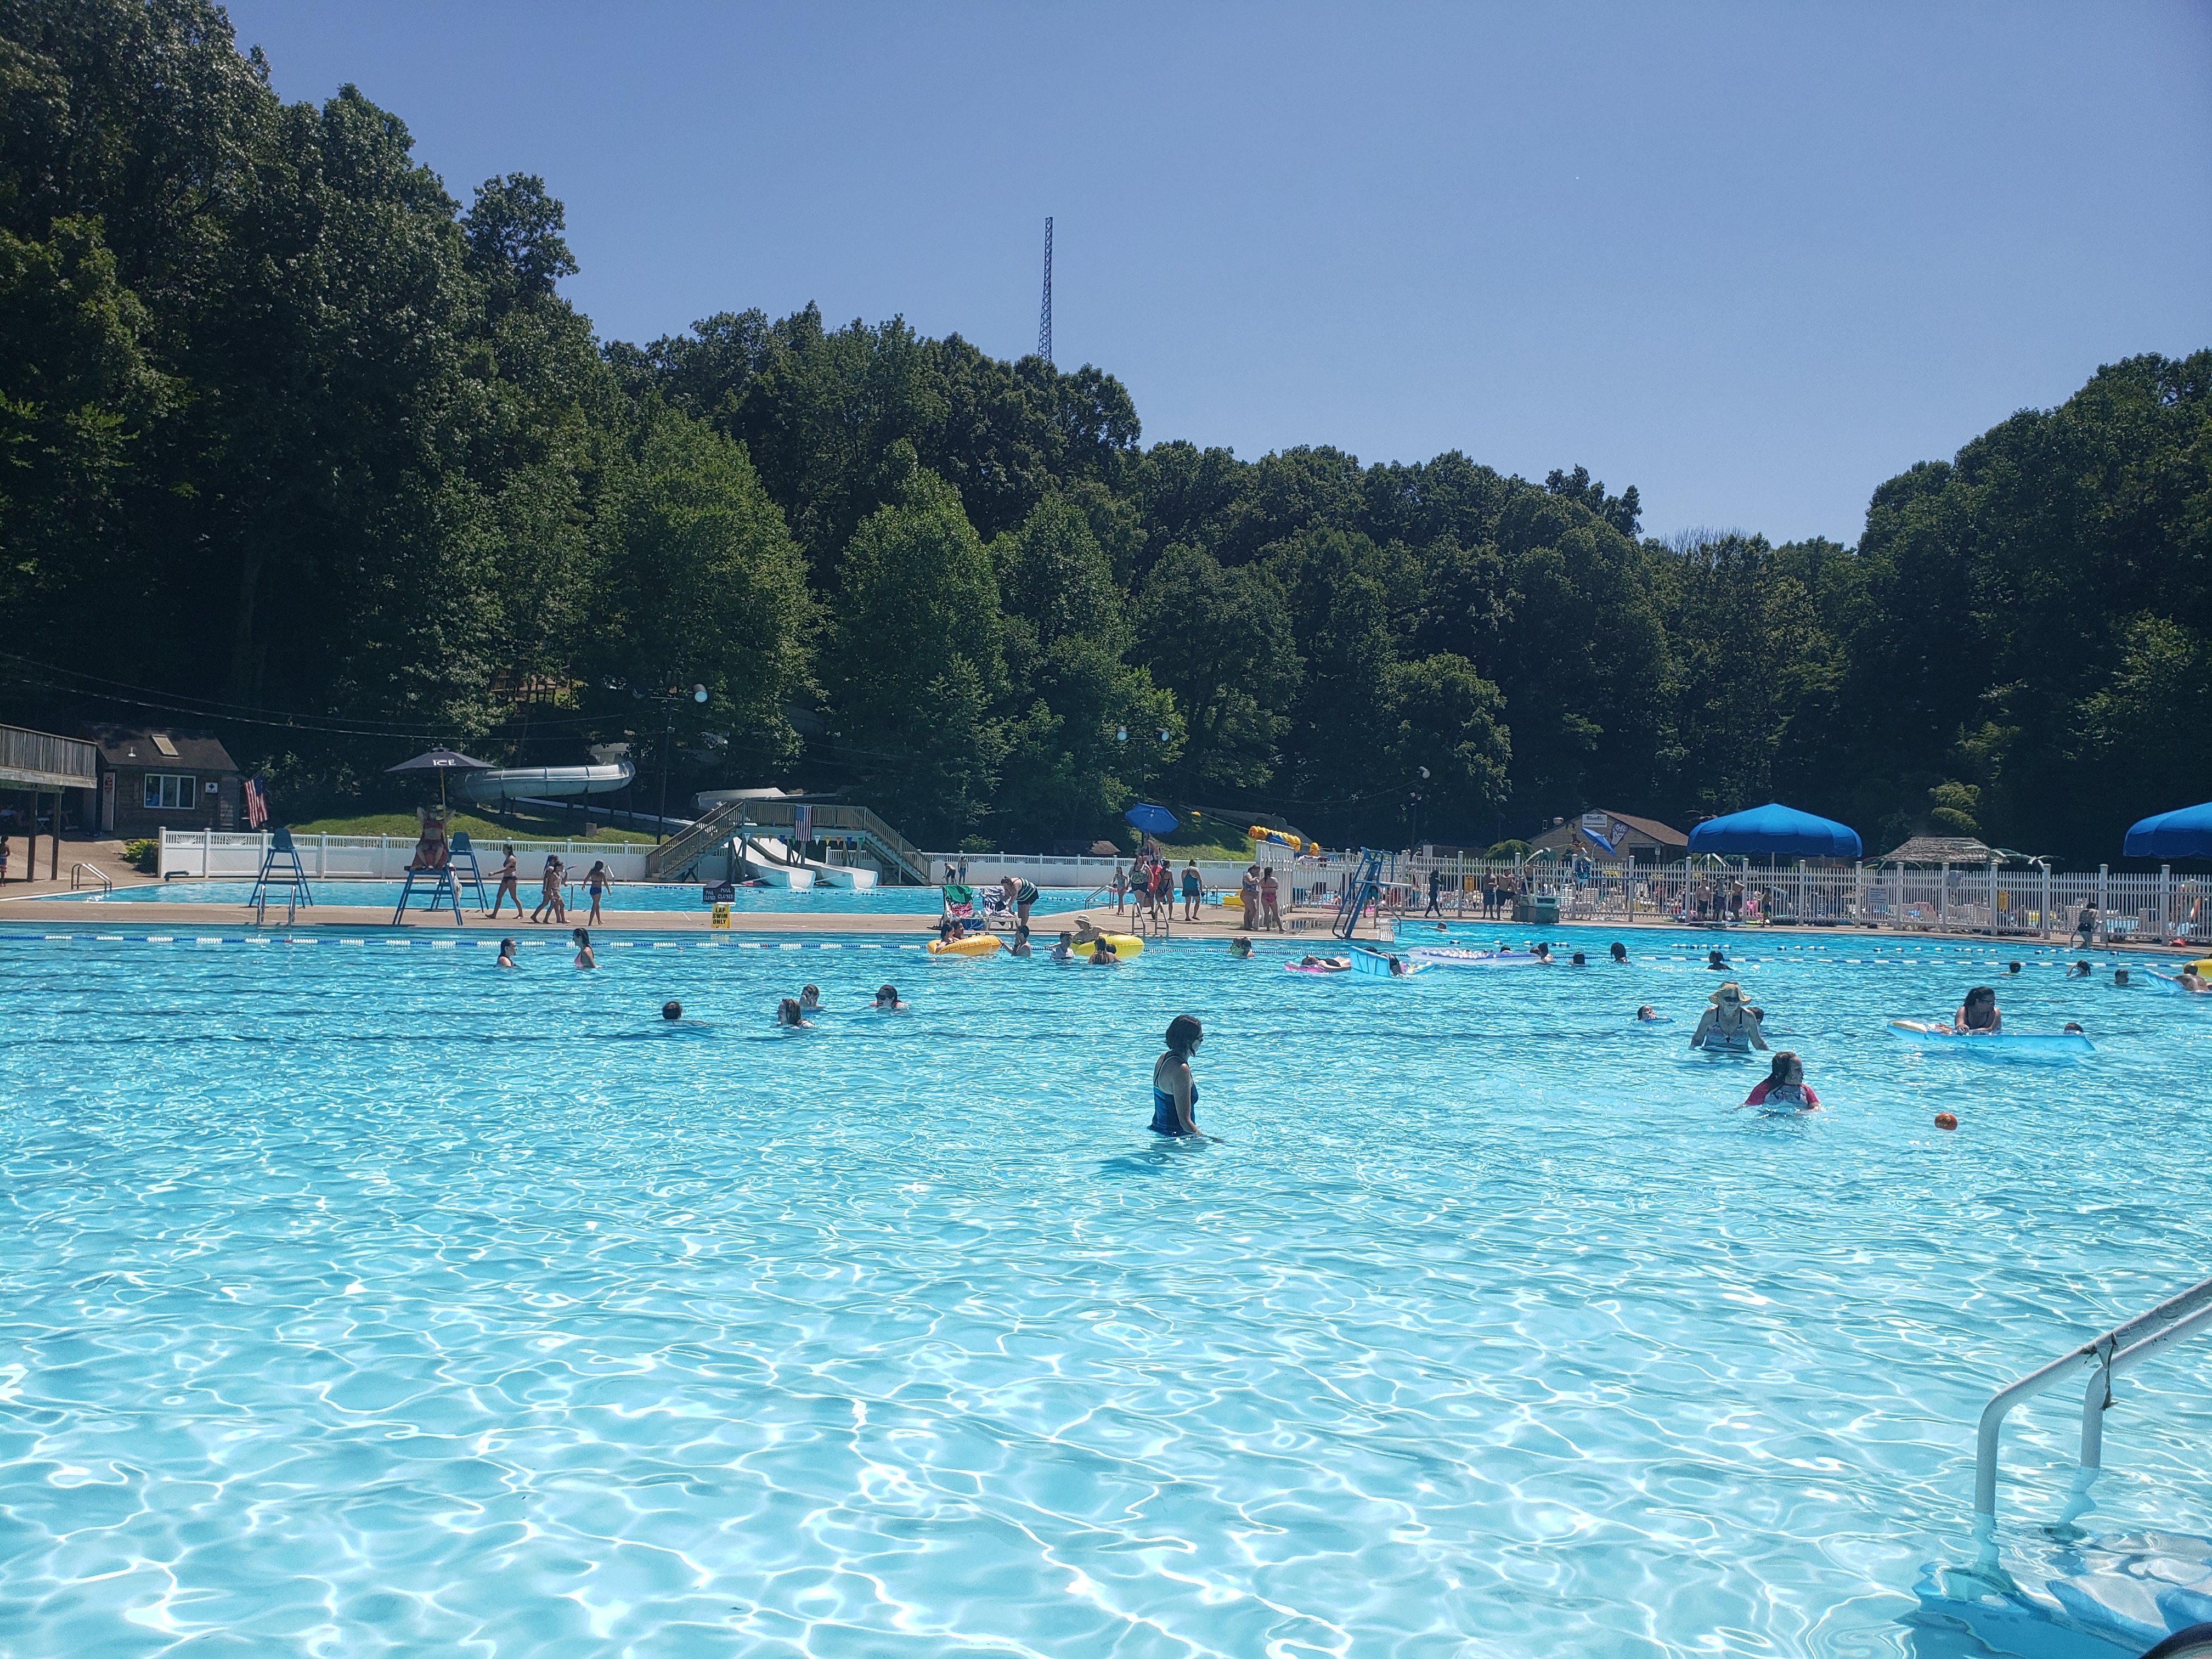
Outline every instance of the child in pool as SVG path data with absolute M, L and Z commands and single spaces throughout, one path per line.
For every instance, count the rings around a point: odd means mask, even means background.
M 1820 1103 L 1816 1093 L 1804 1083 L 1804 1070 L 1799 1056 L 1790 1050 L 1774 1053 L 1769 1077 L 1753 1088 L 1743 1104 L 1749 1107 L 1764 1107 L 1770 1110 L 1791 1109 L 1804 1111 L 1819 1110 Z

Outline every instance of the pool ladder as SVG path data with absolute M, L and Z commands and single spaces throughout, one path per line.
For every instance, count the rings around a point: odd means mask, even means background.
M 2080 1463 L 2060 1525 L 2068 1526 L 2092 1506 L 2088 1492 L 2101 1468 L 2102 1415 L 2114 1402 L 2112 1385 L 2114 1376 L 2172 1346 L 2212 1328 L 2212 1278 L 2209 1278 L 2108 1330 L 1996 1393 L 1982 1410 L 1978 1435 L 1974 1531 L 1984 1566 L 1996 1565 L 1995 1522 L 1998 1447 L 2003 1420 L 2014 1406 L 2064 1381 L 2084 1359 L 2094 1367 L 2082 1401 Z

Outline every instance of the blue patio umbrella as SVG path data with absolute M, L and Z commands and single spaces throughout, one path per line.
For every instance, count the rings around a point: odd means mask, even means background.
M 2125 837 L 2123 852 L 2129 857 L 2212 858 L 2212 802 L 2149 817 L 2131 826 Z
M 1688 837 L 1691 853 L 1781 854 L 1798 858 L 1826 857 L 1856 860 L 1863 854 L 1860 836 L 1848 826 L 1776 803 L 1715 818 L 1697 826 Z
M 1125 821 L 1143 832 L 1152 834 L 1164 834 L 1177 829 L 1179 822 L 1174 815 L 1163 806 L 1140 802 L 1124 813 Z

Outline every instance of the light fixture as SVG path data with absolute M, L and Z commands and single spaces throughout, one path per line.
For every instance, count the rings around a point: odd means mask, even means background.
M 708 690 L 702 684 L 695 684 L 691 692 L 693 701 L 702 705 L 709 700 Z
M 1117 728 L 1115 735 L 1117 741 L 1126 743 L 1128 738 L 1128 732 L 1126 726 Z

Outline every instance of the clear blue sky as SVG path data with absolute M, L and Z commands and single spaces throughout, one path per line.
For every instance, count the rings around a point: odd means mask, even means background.
M 1149 441 L 1175 436 L 1252 456 L 1294 443 L 1334 444 L 1371 462 L 1454 449 L 1531 478 L 1580 462 L 1613 487 L 1638 485 L 1650 532 L 1709 525 L 1856 541 L 1870 489 L 1917 459 L 1942 457 L 2016 409 L 2060 402 L 2104 362 L 2212 346 L 2212 4 L 2164 4 L 1079 6 L 327 4 L 251 0 L 230 8 L 242 45 L 262 44 L 285 98 L 321 100 L 349 80 L 408 122 L 422 156 L 463 202 L 487 175 L 534 171 L 564 203 L 581 273 L 563 288 L 607 337 L 647 341 L 720 309 L 820 307 L 830 322 L 895 316 L 1010 357 L 1035 347 L 1042 217 L 1055 216 L 1055 359 L 1098 363 L 1130 386 Z

